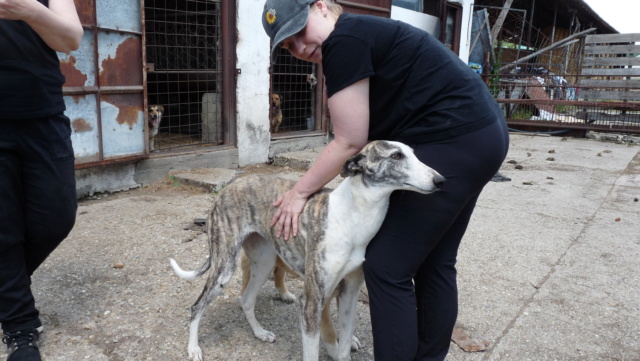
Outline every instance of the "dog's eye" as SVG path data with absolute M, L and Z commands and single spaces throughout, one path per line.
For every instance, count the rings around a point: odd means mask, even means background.
M 393 153 L 391 156 L 392 159 L 399 160 L 404 159 L 404 154 L 400 152 L 395 152 L 397 153 Z

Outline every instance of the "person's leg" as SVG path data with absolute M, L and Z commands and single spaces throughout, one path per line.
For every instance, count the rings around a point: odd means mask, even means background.
M 458 299 L 456 262 L 458 249 L 462 238 L 465 232 L 475 205 L 477 197 L 474 197 L 464 208 L 454 223 L 425 260 L 414 278 L 418 320 L 418 336 L 420 344 L 416 360 L 443 360 L 448 352 L 451 337 L 458 312 Z
M 38 132 L 29 138 L 28 144 L 30 151 L 24 156 L 23 171 L 23 183 L 26 206 L 25 215 L 25 257 L 30 276 L 49 255 L 67 236 L 75 223 L 77 207 L 77 202 L 74 163 L 74 153 L 70 137 L 71 132 L 68 118 L 61 114 L 50 118 L 38 127 Z
M 16 129 L 5 121 L 0 123 L 0 178 L 0 323 L 5 333 L 17 331 L 21 328 L 35 328 L 40 326 L 38 315 L 30 288 L 30 279 L 24 255 L 25 229 L 25 208 L 22 184 L 22 161 L 20 157 L 20 141 L 16 135 Z
M 413 145 L 418 158 L 441 173 L 448 181 L 440 191 L 427 196 L 409 192 L 396 192 L 392 195 L 389 210 L 381 229 L 368 246 L 364 265 L 365 277 L 370 299 L 370 307 L 374 340 L 374 353 L 376 360 L 413 360 L 418 353 L 419 334 L 433 335 L 429 339 L 437 348 L 428 352 L 436 355 L 434 360 L 441 360 L 447 352 L 452 329 L 457 315 L 457 290 L 455 284 L 455 260 L 457 249 L 480 191 L 496 172 L 506 155 L 507 141 L 501 125 L 485 128 L 471 134 L 436 143 Z M 436 293 L 436 297 L 422 297 L 417 305 L 412 278 L 417 277 L 416 282 L 426 277 L 419 271 L 431 253 L 442 248 L 437 257 L 442 265 L 435 267 L 444 274 L 440 291 Z M 432 312 L 438 317 L 426 321 L 418 320 L 416 308 L 425 302 L 443 306 Z M 420 342 L 421 354 L 424 347 L 433 348 Z M 418 288 L 422 294 L 423 286 L 419 284 Z
M 41 324 L 30 287 L 30 276 L 67 235 L 75 222 L 76 205 L 74 160 L 70 137 L 69 119 L 61 115 L 46 119 L 11 121 L 2 121 L 0 135 L 0 171 L 3 175 L 0 180 L 0 322 L 5 333 L 37 328 Z
M 456 158 L 463 166 L 460 173 L 450 179 L 459 178 L 466 179 L 466 182 L 458 183 L 459 189 L 452 189 L 453 193 L 470 195 L 453 221 L 423 263 L 414 278 L 418 319 L 418 334 L 420 345 L 416 360 L 443 360 L 447 354 L 458 311 L 458 299 L 456 262 L 459 245 L 466 231 L 478 198 L 482 190 L 499 169 L 508 151 L 508 131 L 505 122 L 500 122 L 459 138 L 457 148 L 466 156 Z M 432 159 L 425 162 L 435 164 L 439 160 Z M 446 167 L 444 163 L 434 167 Z

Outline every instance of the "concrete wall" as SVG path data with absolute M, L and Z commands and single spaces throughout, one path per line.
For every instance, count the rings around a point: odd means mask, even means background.
M 237 141 L 240 166 L 268 161 L 270 139 L 268 113 L 269 109 L 269 65 L 270 41 L 263 29 L 261 19 L 265 0 L 237 0 L 237 27 L 238 31 L 237 56 L 237 68 L 241 70 L 237 80 Z

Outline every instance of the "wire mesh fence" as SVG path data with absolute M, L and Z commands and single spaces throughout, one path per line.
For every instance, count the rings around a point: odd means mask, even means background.
M 286 49 L 278 48 L 277 61 L 271 68 L 271 93 L 280 95 L 282 100 L 280 106 L 281 108 L 282 120 L 277 133 L 282 133 L 300 131 L 308 131 L 316 129 L 317 106 L 316 101 L 317 92 L 319 88 L 316 73 L 316 65 L 311 63 L 300 60 L 292 56 Z M 271 136 L 275 135 L 274 131 Z
M 155 150 L 161 150 L 204 144 L 219 144 L 223 142 L 222 129 L 222 78 L 221 5 L 220 0 L 145 0 L 146 61 L 147 65 L 147 96 L 149 105 L 161 105 L 164 109 L 155 140 Z

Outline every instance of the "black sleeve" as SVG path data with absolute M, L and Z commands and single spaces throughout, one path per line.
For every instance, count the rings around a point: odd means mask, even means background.
M 330 39 L 323 44 L 323 68 L 326 81 L 327 90 L 327 94 L 329 98 L 339 91 L 358 81 L 372 76 L 374 73 L 372 54 L 372 49 L 366 41 L 352 36 L 336 36 Z

